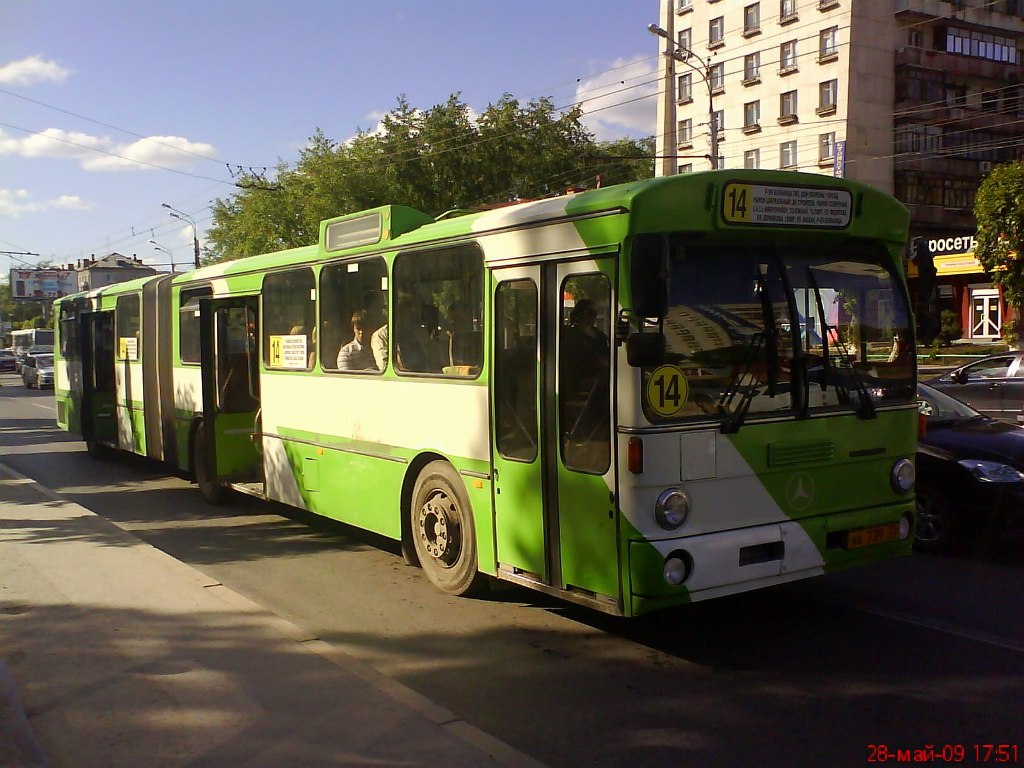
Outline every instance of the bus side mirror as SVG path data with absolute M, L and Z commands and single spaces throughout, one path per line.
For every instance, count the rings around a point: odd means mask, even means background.
M 659 332 L 635 333 L 629 336 L 626 342 L 627 363 L 632 367 L 657 367 L 664 363 L 666 356 L 666 339 L 663 333 Z
M 630 279 L 632 298 L 632 310 L 635 315 L 646 318 L 663 318 L 667 312 L 668 300 L 668 239 L 665 235 L 649 234 L 641 234 L 634 237 L 631 248 L 630 271 Z

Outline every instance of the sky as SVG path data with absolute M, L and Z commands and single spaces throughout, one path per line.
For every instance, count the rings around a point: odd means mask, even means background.
M 192 228 L 170 216 L 164 202 L 195 220 L 201 242 L 211 221 L 210 202 L 236 192 L 232 175 L 240 169 L 272 172 L 280 160 L 293 165 L 309 137 L 320 127 L 329 138 L 342 142 L 362 130 L 372 130 L 403 94 L 412 106 L 427 109 L 457 93 L 477 113 L 507 92 L 524 101 L 548 96 L 559 109 L 582 104 L 585 124 L 599 140 L 653 135 L 656 118 L 656 72 L 659 44 L 645 29 L 658 19 L 658 0 L 366 0 L 182 0 L 163 4 L 150 0 L 0 0 L 0 250 L 40 255 L 0 257 L 0 272 L 45 260 L 57 265 L 114 252 L 135 256 L 162 269 L 192 262 Z

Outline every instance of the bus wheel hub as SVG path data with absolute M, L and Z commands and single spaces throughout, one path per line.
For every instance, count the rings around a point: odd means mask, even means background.
M 418 532 L 425 549 L 432 557 L 448 565 L 452 565 L 458 557 L 458 543 L 456 534 L 458 513 L 454 500 L 442 492 L 438 491 L 426 500 L 418 515 Z

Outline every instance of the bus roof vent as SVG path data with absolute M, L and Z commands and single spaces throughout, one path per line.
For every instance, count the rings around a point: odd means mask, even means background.
M 373 245 L 390 240 L 434 221 L 431 217 L 415 209 L 405 206 L 383 206 L 378 208 L 328 220 L 321 223 L 321 235 L 320 240 L 323 250 L 329 252 L 336 252 L 364 246 Z

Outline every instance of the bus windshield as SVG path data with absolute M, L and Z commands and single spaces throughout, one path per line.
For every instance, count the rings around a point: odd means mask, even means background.
M 910 316 L 898 278 L 885 265 L 883 252 L 852 244 L 820 246 L 692 244 L 677 238 L 672 242 L 669 272 L 669 306 L 664 325 L 669 364 L 681 369 L 687 384 L 687 403 L 672 419 L 723 418 L 725 431 L 759 415 L 806 417 L 815 411 L 851 410 L 868 419 L 878 404 L 912 401 L 914 391 L 914 362 Z

